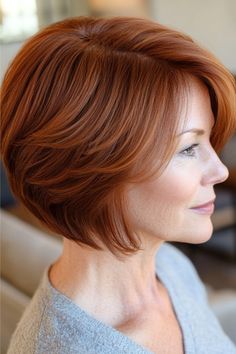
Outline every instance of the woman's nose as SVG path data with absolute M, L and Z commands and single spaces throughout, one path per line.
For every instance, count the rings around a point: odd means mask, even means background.
M 228 169 L 223 163 L 215 152 L 214 151 L 214 156 L 215 157 L 211 158 L 211 162 L 205 176 L 205 178 L 203 182 L 205 184 L 210 184 L 212 185 L 222 183 L 229 177 L 229 171 Z

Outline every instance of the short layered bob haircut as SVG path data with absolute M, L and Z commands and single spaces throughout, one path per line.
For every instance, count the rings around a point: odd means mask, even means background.
M 167 165 L 177 146 L 176 132 L 184 120 L 183 107 L 186 107 L 190 81 L 192 77 L 201 81 L 208 89 L 215 121 L 211 137 L 212 146 L 218 153 L 235 130 L 236 120 L 235 83 L 233 77 L 221 63 L 209 52 L 200 46 L 189 36 L 147 19 L 126 17 L 99 18 L 81 16 L 68 19 L 55 23 L 43 29 L 27 40 L 8 68 L 3 81 L 1 92 L 2 127 L 1 153 L 11 189 L 16 198 L 47 227 L 82 246 L 86 245 L 98 250 L 108 249 L 117 256 L 133 254 L 142 248 L 141 241 L 133 231 L 129 222 L 126 195 L 127 186 L 160 175 Z

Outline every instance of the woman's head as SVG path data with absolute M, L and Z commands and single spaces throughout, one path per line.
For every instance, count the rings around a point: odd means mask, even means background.
M 211 54 L 197 45 L 190 37 L 148 20 L 135 18 L 102 18 L 78 17 L 52 24 L 29 39 L 12 62 L 5 76 L 2 87 L 2 135 L 1 152 L 13 193 L 32 213 L 52 230 L 80 243 L 99 248 L 100 241 L 113 252 L 119 251 L 125 254 L 139 249 L 140 243 L 133 233 L 128 214 L 127 191 L 127 186 L 156 178 L 165 171 L 179 144 L 178 134 L 188 123 L 188 99 L 191 95 L 191 82 L 197 80 L 205 87 L 208 94 L 215 123 L 211 135 L 212 147 L 219 152 L 235 128 L 235 86 L 232 75 Z

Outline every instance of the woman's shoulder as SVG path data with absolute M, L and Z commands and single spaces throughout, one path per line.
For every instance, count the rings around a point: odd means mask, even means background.
M 72 310 L 70 300 L 66 301 L 63 295 L 56 292 L 50 284 L 48 277 L 48 267 L 42 276 L 41 280 L 30 302 L 26 308 L 15 330 L 11 339 L 7 354 L 13 354 L 17 353 L 22 354 L 29 353 L 27 354 L 56 353 L 74 353 L 72 336 L 69 335 L 73 333 L 72 328 L 68 328 L 76 321 L 73 314 L 74 307 Z M 79 347 L 79 342 L 76 343 Z M 78 312 L 77 317 L 79 321 Z
M 25 309 L 19 321 L 11 338 L 10 343 L 7 354 L 22 353 L 36 353 L 36 345 L 42 322 L 45 312 L 46 306 L 46 302 L 44 298 L 42 284 L 42 279 L 32 298 L 30 302 Z

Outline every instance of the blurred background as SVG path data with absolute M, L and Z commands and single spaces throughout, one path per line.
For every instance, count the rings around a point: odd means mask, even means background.
M 232 73 L 236 77 L 236 0 L 79 0 L 0 0 L 0 52 L 1 60 L 0 81 L 2 81 L 6 68 L 26 39 L 44 26 L 68 17 L 84 15 L 100 16 L 132 16 L 148 18 L 189 34 L 202 45 L 214 53 Z M 1 352 L 5 353 L 11 335 L 24 309 L 34 292 L 45 267 L 57 257 L 61 249 L 61 237 L 49 231 L 16 200 L 10 191 L 3 166 L 1 163 Z M 230 175 L 226 182 L 215 188 L 216 194 L 216 209 L 212 219 L 214 230 L 212 238 L 206 243 L 199 245 L 192 245 L 175 243 L 193 262 L 208 292 L 210 304 L 228 335 L 236 344 L 236 135 L 234 135 L 224 149 L 220 157 L 229 169 Z

